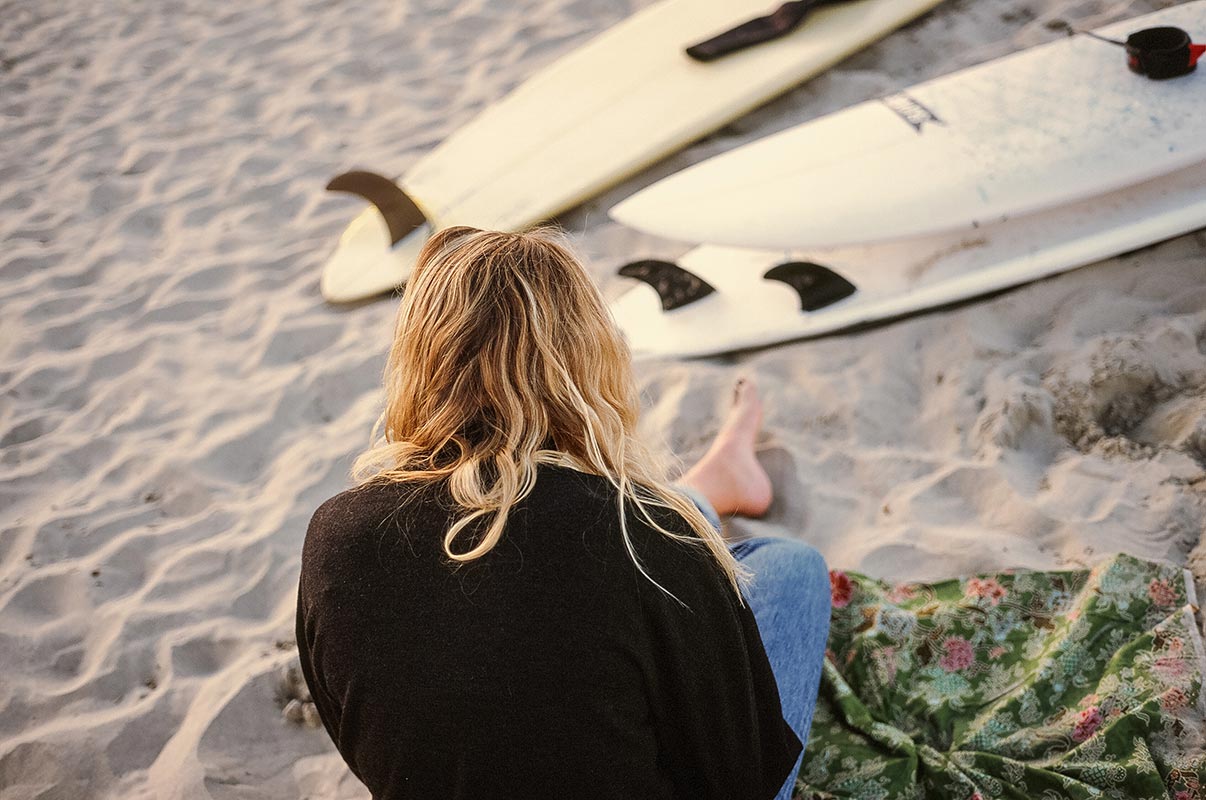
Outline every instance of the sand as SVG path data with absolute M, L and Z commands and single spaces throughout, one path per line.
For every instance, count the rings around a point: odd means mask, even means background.
M 321 731 L 306 725 L 291 638 L 299 551 L 308 517 L 320 501 L 346 487 L 349 462 L 364 445 L 381 400 L 378 384 L 396 303 L 389 299 L 337 310 L 320 302 L 317 269 L 358 204 L 321 191 L 328 177 L 354 165 L 396 173 L 534 70 L 646 3 L 576 0 L 443 3 L 271 1 L 240 10 L 189 0 L 146 4 L 8 3 L 0 13 L 0 304 L 0 798 L 250 798 L 365 797 Z M 769 407 L 762 456 L 779 493 L 765 520 L 732 522 L 739 531 L 799 536 L 818 545 L 833 566 L 894 578 L 932 578 L 994 568 L 1084 566 L 1115 550 L 1189 565 L 1206 578 L 1206 553 L 1199 543 L 1206 514 L 1206 233 L 1196 233 L 995 297 L 859 333 L 709 360 L 642 364 L 637 373 L 648 404 L 643 430 L 690 460 L 716 430 L 729 385 L 742 373 L 757 378 Z M 659 177 L 735 145 L 926 78 L 1060 36 L 1062 22 L 1091 27 L 1169 4 L 1099 0 L 1036 0 L 1008 5 L 952 0 L 914 25 L 560 219 L 611 298 L 626 287 L 613 270 L 632 256 L 678 256 L 689 246 L 628 232 L 605 218 L 606 207 Z

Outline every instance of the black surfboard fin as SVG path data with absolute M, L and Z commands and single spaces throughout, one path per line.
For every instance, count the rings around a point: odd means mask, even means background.
M 837 302 L 857 292 L 856 286 L 829 268 L 810 262 L 787 262 L 776 266 L 764 274 L 764 279 L 780 281 L 792 287 L 799 295 L 802 311 L 815 311 Z
M 426 222 L 426 217 L 410 197 L 392 180 L 376 173 L 356 170 L 338 175 L 327 184 L 326 190 L 351 193 L 365 199 L 377 208 L 384 218 L 389 230 L 392 247 Z
M 658 294 L 664 311 L 670 311 L 690 304 L 714 292 L 714 288 L 701 278 L 671 262 L 649 259 L 629 263 L 619 269 L 618 274 L 639 280 L 651 286 Z
M 769 14 L 749 20 L 711 38 L 686 48 L 685 52 L 692 59 L 702 62 L 710 62 L 732 53 L 786 36 L 802 23 L 814 8 L 840 2 L 845 0 L 789 0 Z

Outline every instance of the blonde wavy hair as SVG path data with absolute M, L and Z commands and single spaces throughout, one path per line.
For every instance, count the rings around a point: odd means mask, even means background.
M 710 550 L 737 593 L 749 575 L 694 504 L 668 484 L 666 464 L 635 436 L 640 407 L 628 349 L 592 279 L 556 231 L 543 229 L 521 233 L 491 232 L 460 226 L 440 230 L 424 247 L 405 290 L 384 375 L 387 404 L 372 433 L 373 445 L 354 462 L 353 473 L 358 479 L 421 484 L 446 480 L 454 502 L 465 512 L 445 533 L 442 550 L 455 562 L 469 562 L 489 552 L 501 539 L 512 507 L 532 492 L 539 464 L 555 464 L 604 477 L 616 488 L 620 528 L 627 552 L 642 574 L 668 594 L 644 569 L 629 538 L 628 515 L 631 509 L 660 534 Z M 655 520 L 650 508 L 671 509 L 686 520 L 695 536 L 670 531 Z M 483 537 L 461 553 L 453 548 L 458 537 L 482 518 L 490 521 Z

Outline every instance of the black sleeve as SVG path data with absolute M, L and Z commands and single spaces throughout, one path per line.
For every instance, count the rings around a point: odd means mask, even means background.
M 306 568 L 306 562 L 316 558 L 311 536 L 307 536 L 307 542 L 303 552 L 303 567 L 299 580 L 295 633 L 299 654 L 299 664 L 319 716 L 332 741 L 338 745 L 341 741 L 341 725 L 340 706 L 322 677 L 325 672 L 316 661 L 320 658 L 315 648 L 320 616 L 314 613 L 313 606 L 322 593 L 322 586 L 311 586 L 311 574 L 320 571 Z M 321 518 L 321 508 L 311 521 L 309 530 L 313 533 Z M 356 776 L 363 779 L 354 766 L 349 764 Z
M 653 663 L 651 689 L 662 767 L 672 774 L 683 797 L 734 800 L 770 800 L 783 785 L 803 746 L 783 717 L 777 686 L 751 611 L 743 606 L 709 550 L 674 541 L 650 529 L 644 536 L 649 545 L 645 569 L 685 607 L 642 577 L 639 582 Z

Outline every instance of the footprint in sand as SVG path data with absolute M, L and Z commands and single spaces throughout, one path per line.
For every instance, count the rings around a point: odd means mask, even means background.
M 1201 335 L 1185 318 L 1168 320 L 1147 331 L 1121 337 L 1094 337 L 1074 350 L 1059 354 L 1040 376 L 1023 369 L 990 379 L 985 391 L 991 399 L 980 418 L 977 431 L 980 444 L 1012 451 L 1026 451 L 1050 464 L 1064 448 L 1108 459 L 1144 460 L 1179 452 L 1206 469 L 1206 354 L 1199 345 Z
M 1142 337 L 1126 337 L 1102 341 L 1067 368 L 1046 376 L 1044 382 L 1054 399 L 1053 418 L 1055 431 L 1082 453 L 1144 460 L 1166 450 L 1183 452 L 1205 468 L 1206 415 L 1206 359 L 1196 344 L 1196 335 L 1173 323 Z

